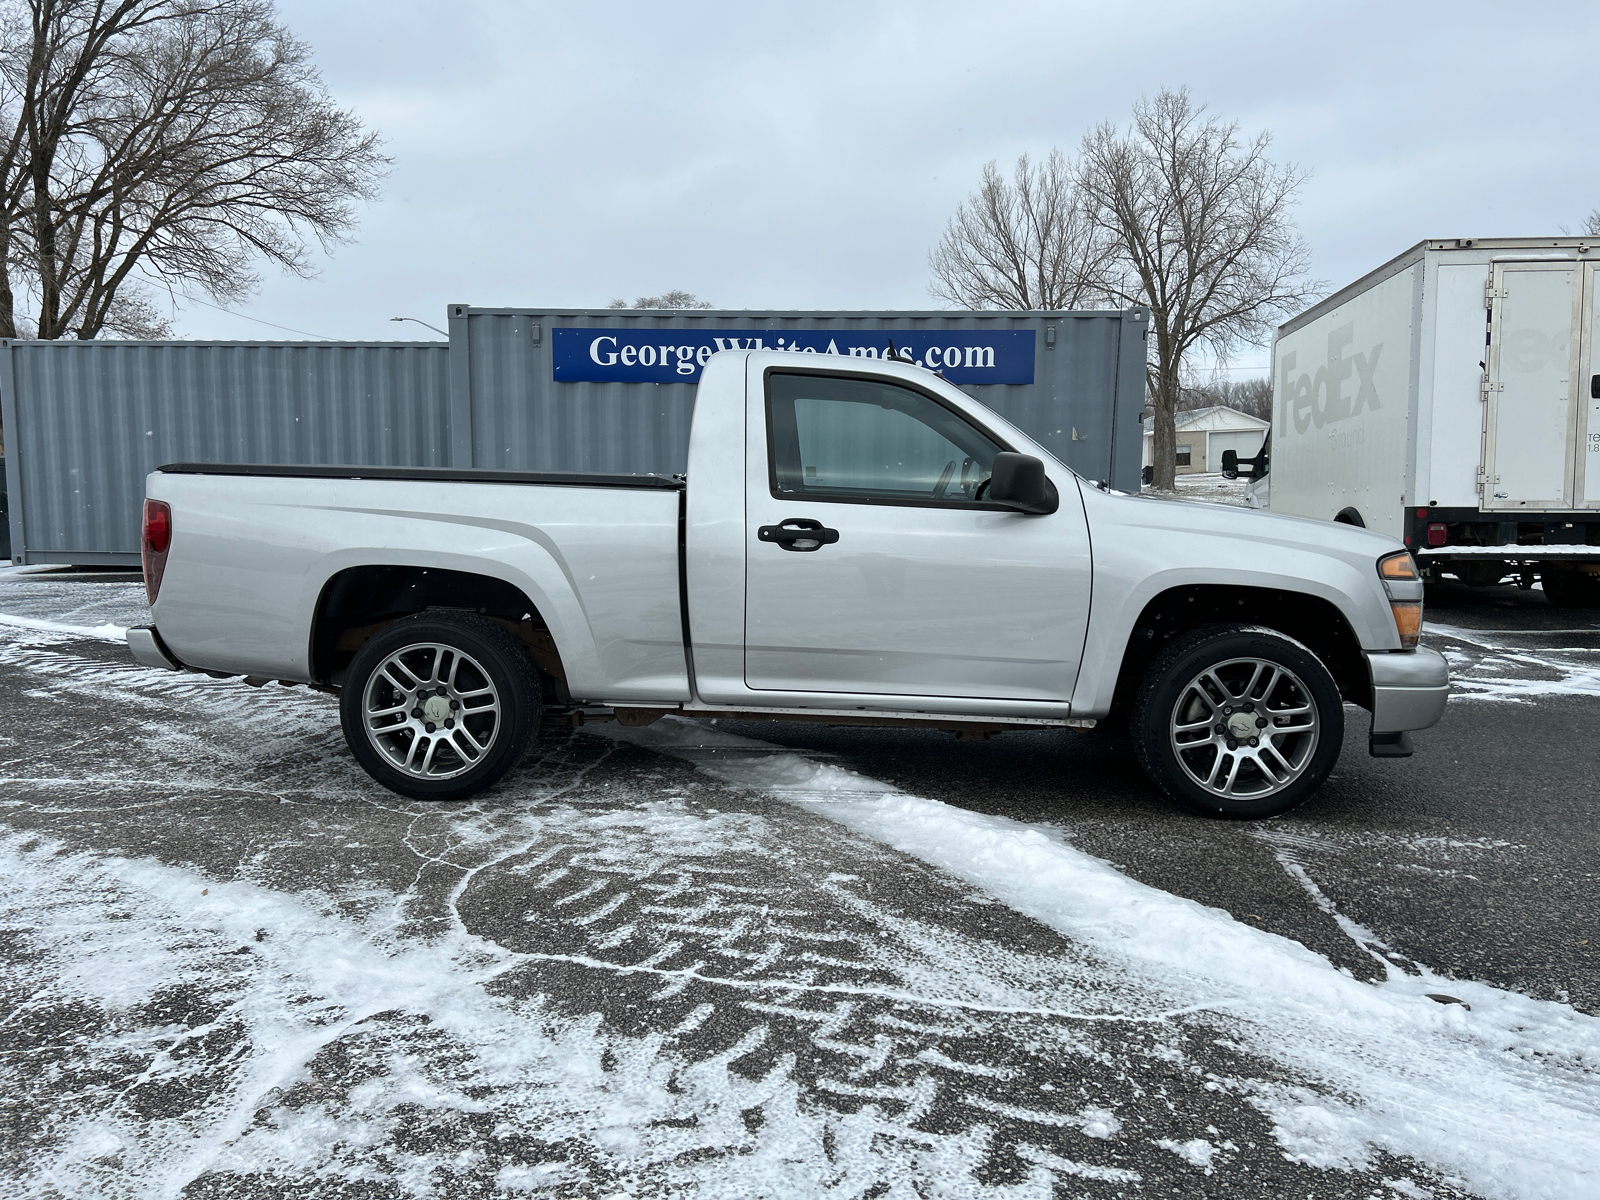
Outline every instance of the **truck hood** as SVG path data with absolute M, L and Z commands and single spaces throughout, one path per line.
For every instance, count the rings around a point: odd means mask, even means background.
M 1196 535 L 1202 542 L 1222 537 L 1260 547 L 1279 546 L 1326 553 L 1345 561 L 1367 563 L 1406 547 L 1394 537 L 1346 524 L 1227 505 L 1102 491 L 1088 484 L 1081 488 L 1089 521 L 1098 538 L 1106 526 L 1120 526 L 1128 530 L 1147 529 Z

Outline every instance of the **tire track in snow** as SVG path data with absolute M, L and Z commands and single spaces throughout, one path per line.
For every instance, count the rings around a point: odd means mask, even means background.
M 1241 1040 L 1255 1052 L 1317 1082 L 1313 1085 L 1235 1081 L 1273 1121 L 1278 1139 L 1290 1155 L 1319 1166 L 1369 1166 L 1376 1149 L 1423 1161 L 1489 1195 L 1554 1199 L 1600 1190 L 1600 1167 L 1587 1148 L 1600 1143 L 1600 1021 L 1571 1008 L 1468 982 L 1443 980 L 1418 963 L 1414 974 L 1390 971 L 1376 936 L 1344 919 L 1340 927 L 1385 966 L 1387 981 L 1377 986 L 1360 982 L 1294 942 L 1240 924 L 1226 914 L 1142 885 L 1063 843 L 1057 830 L 988 817 L 903 793 L 864 776 L 686 721 L 669 719 L 649 728 L 606 730 L 609 736 L 690 757 L 719 779 L 768 791 L 940 867 L 1091 949 L 1121 976 L 1137 980 L 1172 1003 L 1213 1003 L 1216 991 L 1231 992 Z M 1471 1011 L 1430 1001 L 1429 992 L 1447 992 L 1470 1001 Z M 1315 899 L 1326 900 L 1303 870 L 1296 877 Z M 1295 861 L 1286 852 L 1279 861 L 1294 876 Z
M 964 1196 L 1120 1195 L 1197 1186 L 1204 1170 L 1156 1145 L 1215 1145 L 1206 1170 L 1274 1196 L 1325 1188 L 1325 1172 L 1283 1160 L 1265 1141 L 1266 1123 L 1239 1101 L 1239 1080 L 1300 1086 L 1296 1077 L 1229 1046 L 1232 1018 L 1173 1008 L 1159 988 L 940 871 L 821 821 L 628 746 L 582 736 L 550 744 L 497 794 L 463 805 L 416 805 L 376 791 L 345 757 L 326 697 L 143 670 L 99 657 L 61 634 L 20 631 L 0 637 L 0 670 L 49 685 L 25 707 L 86 727 L 38 744 L 5 743 L 11 844 L 10 977 L 42 1037 L 0 1060 L 42 1136 L 20 1147 L 29 1181 L 60 1180 L 64 1192 L 125 1195 L 343 1189 L 373 1183 L 408 1196 L 546 1187 L 583 1194 L 862 1194 L 918 1184 Z

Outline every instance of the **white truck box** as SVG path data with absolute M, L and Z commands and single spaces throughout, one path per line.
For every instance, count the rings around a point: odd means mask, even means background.
M 1420 243 L 1280 327 L 1273 346 L 1274 415 L 1269 455 L 1256 465 L 1269 468 L 1272 511 L 1361 525 L 1401 538 L 1432 573 L 1448 572 L 1473 583 L 1492 583 L 1508 574 L 1542 575 L 1548 592 L 1592 604 L 1600 577 L 1600 334 L 1595 305 L 1600 239 L 1564 237 L 1533 239 L 1431 239 Z

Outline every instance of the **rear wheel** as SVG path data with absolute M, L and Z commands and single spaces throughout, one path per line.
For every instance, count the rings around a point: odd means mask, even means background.
M 352 659 L 341 693 L 341 724 L 351 752 L 373 778 L 391 790 L 416 799 L 459 800 L 489 788 L 519 761 L 539 723 L 541 693 L 536 672 L 519 642 L 495 622 L 474 614 L 426 613 L 398 620 L 367 641 Z
M 1600 607 L 1600 576 L 1587 574 L 1571 567 L 1558 567 L 1541 571 L 1541 583 L 1547 598 L 1551 604 L 1567 607 Z
M 1478 588 L 1498 585 L 1507 573 L 1505 566 L 1500 562 L 1456 562 L 1452 568 L 1458 579 L 1469 587 Z
M 1343 746 L 1343 705 L 1336 685 L 1326 668 L 1307 648 L 1271 630 L 1210 625 L 1178 639 L 1150 664 L 1134 701 L 1130 723 L 1139 762 L 1158 785 L 1186 806 L 1206 814 L 1240 818 L 1272 817 L 1290 810 L 1311 796 L 1323 784 Z

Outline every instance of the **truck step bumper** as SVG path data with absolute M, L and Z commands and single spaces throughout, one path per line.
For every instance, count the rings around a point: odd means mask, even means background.
M 132 655 L 141 665 L 155 669 L 184 670 L 183 665 L 169 652 L 153 626 L 136 626 L 128 628 L 126 637 Z
M 1420 648 L 1410 652 L 1376 652 L 1367 654 L 1373 687 L 1372 720 L 1370 750 L 1375 757 L 1401 757 L 1409 753 L 1409 738 L 1397 735 L 1434 726 L 1444 713 L 1449 693 L 1448 664 L 1441 654 L 1431 649 Z

